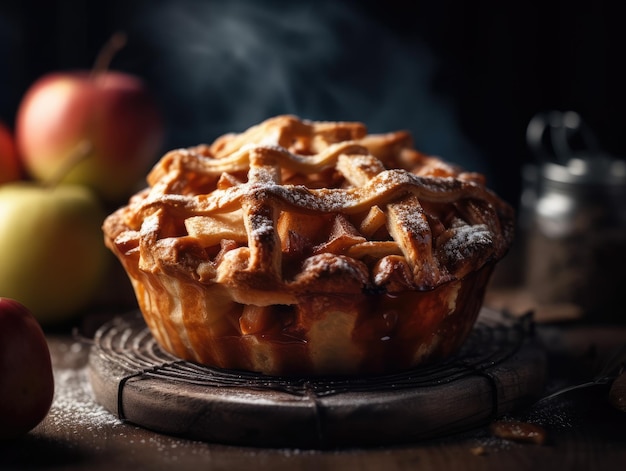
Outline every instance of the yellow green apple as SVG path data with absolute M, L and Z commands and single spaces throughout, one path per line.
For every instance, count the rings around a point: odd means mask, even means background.
M 90 304 L 104 280 L 109 260 L 102 239 L 101 227 L 105 214 L 100 201 L 94 192 L 87 187 L 80 185 L 61 184 L 51 188 L 23 181 L 0 185 L 0 296 L 12 298 L 24 304 L 41 324 L 57 324 L 69 320 Z
M 50 73 L 37 80 L 27 91 L 19 105 L 16 122 L 16 142 L 27 173 L 35 180 L 47 182 L 57 180 L 67 183 L 87 184 L 105 200 L 118 202 L 131 195 L 160 154 L 164 131 L 163 117 L 159 106 L 143 80 L 138 77 L 124 72 L 105 70 L 101 71 L 79 71 Z
M 42 421 L 48 413 L 52 403 L 54 392 L 54 380 L 49 349 L 42 328 L 28 309 L 22 304 L 12 299 L 0 297 L 0 439 L 13 438 L 28 432 Z

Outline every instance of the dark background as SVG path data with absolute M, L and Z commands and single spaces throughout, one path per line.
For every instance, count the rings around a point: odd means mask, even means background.
M 413 1 L 287 1 L 137 0 L 83 1 L 53 0 L 48 2 L 0 0 L 0 119 L 12 125 L 21 96 L 34 80 L 50 71 L 91 67 L 100 47 L 118 29 L 128 33 L 128 44 L 116 57 L 111 67 L 142 76 L 154 91 L 164 108 L 169 129 L 165 149 L 208 142 L 224 132 L 239 131 L 277 113 L 293 113 L 309 119 L 360 120 L 375 132 L 409 128 L 418 148 L 488 174 L 491 186 L 516 206 L 520 188 L 520 168 L 532 159 L 525 144 L 525 126 L 536 112 L 553 109 L 578 111 L 595 132 L 605 151 L 621 156 L 626 155 L 624 107 L 626 103 L 624 62 L 626 38 L 619 2 L 528 1 L 513 5 L 509 2 Z

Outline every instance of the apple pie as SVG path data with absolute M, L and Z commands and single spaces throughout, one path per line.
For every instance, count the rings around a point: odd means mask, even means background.
M 211 144 L 169 151 L 147 175 L 147 186 L 106 219 L 103 228 L 106 244 L 121 261 L 132 283 L 140 309 L 153 336 L 164 349 L 180 358 L 215 367 L 246 370 L 272 375 L 377 374 L 401 370 L 448 357 L 456 352 L 474 326 L 493 267 L 504 256 L 513 240 L 513 209 L 485 186 L 484 177 L 415 150 L 410 133 L 369 134 L 364 124 L 356 122 L 312 122 L 292 116 L 277 116 L 240 133 L 221 136 Z

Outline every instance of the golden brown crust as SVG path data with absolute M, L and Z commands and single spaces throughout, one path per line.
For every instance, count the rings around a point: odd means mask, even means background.
M 413 149 L 410 135 L 404 131 L 370 136 L 362 123 L 309 122 L 292 116 L 277 116 L 242 133 L 223 136 L 212 144 L 171 151 L 148 174 L 149 188 L 139 193 L 104 222 L 105 242 L 124 264 L 135 287 L 144 316 L 150 319 L 165 315 L 173 306 L 172 296 L 185 286 L 185 301 L 193 298 L 193 308 L 236 313 L 239 337 L 250 336 L 258 319 L 261 331 L 279 323 L 275 318 L 285 317 L 303 333 L 302 340 L 325 323 L 313 324 L 302 314 L 311 310 L 303 304 L 316 302 L 319 308 L 337 312 L 328 325 L 351 332 L 356 328 L 362 296 L 437 291 L 482 270 L 486 271 L 505 254 L 512 240 L 513 210 L 485 187 L 483 178 Z M 264 350 L 264 366 L 250 366 L 268 372 L 281 372 L 278 359 L 267 359 L 273 349 L 257 345 L 253 356 Z M 221 301 L 217 310 L 202 300 L 209 291 Z M 168 300 L 159 305 L 154 290 L 166 290 Z M 179 343 L 192 351 L 188 337 L 199 335 L 186 333 Z M 190 331 L 183 321 L 178 322 L 174 329 Z M 152 320 L 156 332 L 170 331 Z M 454 297 L 443 301 L 444 306 L 456 302 L 456 289 Z M 309 351 L 307 355 L 322 358 L 326 354 Z M 259 343 L 248 338 L 240 344 Z M 346 296 L 361 300 L 347 303 Z M 161 343 L 171 343 L 164 333 Z

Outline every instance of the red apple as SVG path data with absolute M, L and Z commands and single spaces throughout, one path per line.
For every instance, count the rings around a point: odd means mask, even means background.
M 12 299 L 0 297 L 0 439 L 15 437 L 28 432 L 43 420 L 51 407 L 54 393 L 54 380 L 49 349 L 42 328 L 27 308 L 20 303 Z
M 164 134 L 164 127 L 162 114 L 154 97 L 140 78 L 123 72 L 95 69 L 91 71 L 80 71 L 51 73 L 40 78 L 27 91 L 18 109 L 16 128 L 17 145 L 27 171 L 34 179 L 48 182 L 56 180 L 64 182 L 85 184 L 91 187 L 106 200 L 117 202 L 129 196 L 158 157 Z
M 19 180 L 21 177 L 21 170 L 14 138 L 12 132 L 4 123 L 0 122 L 0 184 L 12 181 Z

